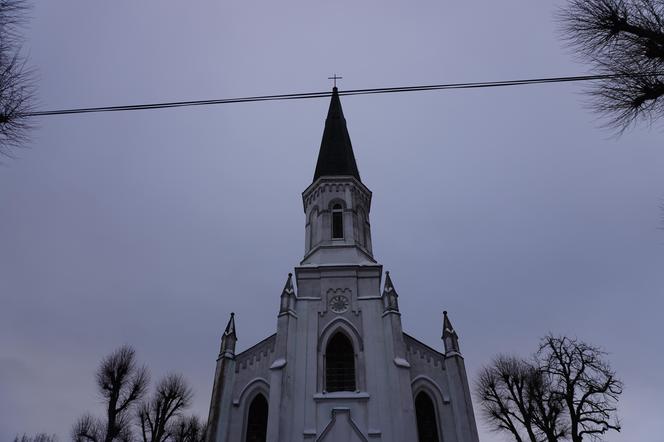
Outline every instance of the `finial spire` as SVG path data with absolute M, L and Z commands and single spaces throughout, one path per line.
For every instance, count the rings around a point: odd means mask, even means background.
M 224 336 L 231 336 L 231 335 L 237 338 L 236 332 L 235 321 L 234 316 L 235 316 L 234 312 L 231 312 L 229 321 L 228 322 L 224 332 Z
M 458 340 L 458 336 L 452 325 L 450 320 L 448 316 L 448 312 L 444 311 L 442 340 L 443 340 L 445 347 L 445 353 L 448 354 L 460 353 L 459 343 Z
M 280 310 L 280 314 L 288 311 L 291 307 L 291 300 L 295 293 L 292 280 L 292 273 L 288 273 L 288 277 L 281 295 Z
M 384 311 L 392 311 L 397 312 L 399 311 L 398 304 L 398 295 L 394 286 L 391 279 L 389 271 L 386 271 L 386 276 L 384 288 L 383 292 L 384 306 Z
M 229 320 L 222 336 L 221 341 L 220 356 L 234 358 L 235 347 L 237 340 L 237 336 L 234 316 L 236 315 L 232 312 Z

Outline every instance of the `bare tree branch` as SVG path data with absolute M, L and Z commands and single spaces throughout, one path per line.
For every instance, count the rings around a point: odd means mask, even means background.
M 11 156 L 12 148 L 24 146 L 28 140 L 28 133 L 32 126 L 27 114 L 34 110 L 33 106 L 36 87 L 35 86 L 35 71 L 27 67 L 25 59 L 21 54 L 21 47 L 22 40 L 20 31 L 27 19 L 27 13 L 29 6 L 26 0 L 0 0 L 0 155 Z
M 600 436 L 611 430 L 620 431 L 620 424 L 616 413 L 618 400 L 623 388 L 622 383 L 616 376 L 606 360 L 606 353 L 599 348 L 569 337 L 548 335 L 541 341 L 537 356 L 543 370 L 554 378 L 553 392 L 563 398 L 570 424 L 570 435 L 573 442 L 581 442 L 586 434 L 592 440 L 600 440 Z
M 617 76 L 598 83 L 588 91 L 590 98 L 590 106 L 607 120 L 607 126 L 617 129 L 619 134 L 640 119 L 652 122 L 664 115 L 664 106 L 662 99 L 664 92 L 664 0 L 569 0 L 567 6 L 560 10 L 558 16 L 562 35 L 569 47 L 576 51 L 580 61 L 589 63 L 598 74 L 607 74 Z
M 58 439 L 55 435 L 51 434 L 42 433 L 38 433 L 33 436 L 28 436 L 27 434 L 23 434 L 21 437 L 17 436 L 15 437 L 14 442 L 57 442 Z
M 183 411 L 190 406 L 193 395 L 191 390 L 182 376 L 178 374 L 169 374 L 158 383 L 151 399 L 142 403 L 137 414 L 143 442 L 165 442 L 174 436 L 174 432 L 179 428 L 173 424 L 180 418 Z
M 77 442 L 130 442 L 132 438 L 132 428 L 133 408 L 145 395 L 149 381 L 149 374 L 145 366 L 138 366 L 135 357 L 135 351 L 129 346 L 125 345 L 119 348 L 102 360 L 96 373 L 96 384 L 105 407 L 105 420 L 101 421 L 88 414 L 82 416 L 72 429 L 72 438 Z
M 102 432 L 103 434 L 103 425 L 95 418 L 88 413 L 80 418 L 72 428 L 72 440 L 75 442 L 101 442 L 103 439 Z
M 172 426 L 170 432 L 172 435 L 173 442 L 203 442 L 205 438 L 205 433 L 206 425 L 199 420 L 196 416 L 191 416 L 187 417 L 180 417 Z
M 512 356 L 500 355 L 494 359 L 490 365 L 481 371 L 477 385 L 476 392 L 485 417 L 495 431 L 507 431 L 518 442 L 526 440 L 531 442 L 548 441 L 555 441 L 566 434 L 567 429 L 562 413 L 561 398 L 550 393 L 548 377 L 534 364 Z

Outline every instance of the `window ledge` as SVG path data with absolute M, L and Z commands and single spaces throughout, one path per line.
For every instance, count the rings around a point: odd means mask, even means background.
M 315 401 L 320 401 L 340 399 L 349 400 L 356 400 L 365 401 L 369 399 L 370 397 L 369 393 L 365 392 L 350 392 L 342 391 L 341 392 L 315 393 L 313 397 Z

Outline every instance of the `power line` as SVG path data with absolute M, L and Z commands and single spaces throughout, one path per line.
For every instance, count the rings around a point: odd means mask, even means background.
M 322 98 L 331 96 L 332 92 L 326 91 L 324 92 L 296 93 L 207 100 L 183 101 L 140 104 L 129 105 L 63 109 L 31 112 L 22 115 L 28 117 L 35 117 L 74 114 L 145 110 L 195 106 L 201 106 L 236 103 L 265 101 L 288 100 Z M 625 75 L 621 74 L 605 74 L 600 75 L 570 76 L 500 81 L 455 83 L 396 87 L 359 89 L 339 91 L 339 95 L 359 95 L 406 92 L 458 89 L 468 89 L 558 83 L 592 81 L 612 79 L 629 76 L 643 76 L 660 75 L 656 74 Z

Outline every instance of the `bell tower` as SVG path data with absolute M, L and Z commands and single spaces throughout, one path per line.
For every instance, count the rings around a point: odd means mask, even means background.
M 338 88 L 334 87 L 326 120 L 313 182 L 302 194 L 306 222 L 305 233 L 305 255 L 301 265 L 348 264 L 376 264 L 372 252 L 371 231 L 369 217 L 372 193 L 361 181 L 339 97 Z

